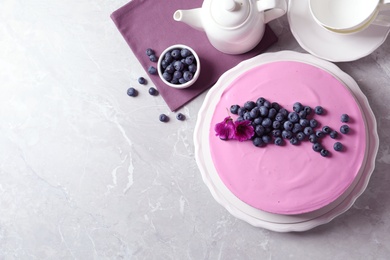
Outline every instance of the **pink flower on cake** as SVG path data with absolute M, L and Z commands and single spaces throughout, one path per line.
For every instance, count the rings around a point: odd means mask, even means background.
M 236 139 L 241 142 L 244 141 L 248 140 L 252 138 L 254 134 L 254 129 L 249 120 L 241 120 L 243 121 L 238 121 L 234 122 L 235 130 L 234 135 L 235 139 Z
M 223 140 L 233 139 L 235 136 L 235 125 L 231 117 L 229 116 L 228 116 L 221 122 L 216 124 L 215 127 L 216 136 L 219 136 L 220 139 Z

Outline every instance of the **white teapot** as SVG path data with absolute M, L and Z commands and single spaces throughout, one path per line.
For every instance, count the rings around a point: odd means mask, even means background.
M 173 14 L 173 19 L 187 24 L 194 28 L 205 32 L 211 44 L 220 51 L 229 54 L 240 54 L 251 50 L 260 42 L 264 34 L 265 24 L 285 14 L 287 7 L 286 0 L 204 0 L 201 8 L 186 10 L 178 10 Z

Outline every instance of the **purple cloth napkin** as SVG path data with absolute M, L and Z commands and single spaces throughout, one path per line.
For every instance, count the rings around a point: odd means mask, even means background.
M 201 66 L 201 73 L 196 83 L 190 87 L 185 89 L 174 89 L 165 85 L 157 75 L 149 75 L 152 81 L 171 110 L 175 111 L 213 85 L 223 73 L 236 65 L 243 60 L 250 58 L 262 52 L 278 40 L 273 31 L 267 26 L 262 40 L 257 47 L 247 53 L 239 55 L 227 55 L 215 49 L 209 42 L 205 33 L 194 29 L 188 25 L 174 20 L 173 15 L 176 10 L 197 8 L 202 6 L 203 0 L 193 0 L 189 1 L 177 0 L 162 1 L 148 0 L 133 0 L 111 14 L 111 18 L 137 58 L 147 73 L 149 66 L 157 67 L 157 63 L 151 62 L 145 52 L 147 48 L 153 48 L 158 56 L 165 49 L 171 45 L 178 44 L 184 44 L 189 46 L 195 50 L 200 58 Z

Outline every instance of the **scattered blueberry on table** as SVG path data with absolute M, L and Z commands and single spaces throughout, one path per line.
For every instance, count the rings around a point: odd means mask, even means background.
M 169 117 L 165 114 L 160 114 L 159 119 L 161 122 L 168 122 L 169 121 Z
M 138 83 L 142 85 L 145 85 L 147 82 L 145 78 L 143 77 L 139 77 L 138 79 Z
M 148 91 L 150 95 L 154 96 L 158 95 L 158 93 L 157 89 L 153 88 L 155 87 L 150 87 Z
M 183 113 L 178 113 L 176 116 L 177 119 L 181 121 L 185 120 L 185 115 L 181 114 Z
M 136 97 L 138 94 L 138 92 L 135 88 L 131 87 L 127 90 L 127 95 L 132 97 Z

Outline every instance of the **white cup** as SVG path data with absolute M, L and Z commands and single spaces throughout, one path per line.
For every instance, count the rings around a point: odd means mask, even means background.
M 316 22 L 327 30 L 338 33 L 346 34 L 358 32 L 366 28 L 372 24 L 383 26 L 390 27 L 390 15 L 382 14 L 381 11 L 390 10 L 390 0 L 309 0 L 309 4 L 311 13 Z

